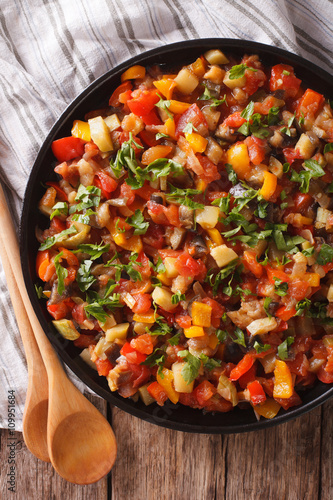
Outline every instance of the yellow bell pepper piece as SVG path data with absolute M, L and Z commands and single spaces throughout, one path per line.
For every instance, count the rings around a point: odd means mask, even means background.
M 122 248 L 123 248 L 132 252 L 140 253 L 143 249 L 143 246 L 141 238 L 139 235 L 135 235 L 127 239 L 126 240 L 125 233 L 118 233 L 118 232 L 113 221 L 110 221 L 106 226 L 109 231 L 110 232 L 115 243 Z
M 305 273 L 302 278 L 305 281 L 307 281 L 310 287 L 316 287 L 320 286 L 320 275 L 317 273 Z
M 162 131 L 162 133 L 166 134 L 167 135 L 173 139 L 176 139 L 175 134 L 175 123 L 173 119 L 169 117 L 164 124 Z
M 203 192 L 207 187 L 208 184 L 203 179 L 197 178 L 195 182 L 195 185 L 196 189 Z
M 280 398 L 287 399 L 291 397 L 293 393 L 293 383 L 291 373 L 288 366 L 284 361 L 280 360 L 276 360 L 275 365 L 274 375 L 275 379 L 274 383 L 273 396 L 275 398 Z
M 265 417 L 263 418 L 271 419 L 275 417 L 279 411 L 281 407 L 279 403 L 274 400 L 273 398 L 268 398 L 266 401 L 256 406 L 255 410 L 259 415 Z
M 170 100 L 172 96 L 173 92 L 174 89 L 177 85 L 175 81 L 171 79 L 162 79 L 153 82 L 154 85 L 164 97 L 168 100 Z
M 202 153 L 205 151 L 208 141 L 204 137 L 197 133 L 193 132 L 194 133 L 185 133 L 185 137 L 186 139 L 189 143 L 194 153 Z
M 91 139 L 90 127 L 88 123 L 80 120 L 76 120 L 73 122 L 73 126 L 71 132 L 72 136 L 79 138 L 85 141 L 89 142 Z
M 277 176 L 271 173 L 272 172 L 265 171 L 264 174 L 264 182 L 262 187 L 260 191 L 260 193 L 265 200 L 268 201 L 274 193 L 277 185 Z
M 145 76 L 146 72 L 145 67 L 138 65 L 134 65 L 125 71 L 121 76 L 121 82 L 132 79 L 138 79 L 136 78 L 143 79 Z
M 170 100 L 170 104 L 168 108 L 169 111 L 175 114 L 181 114 L 185 112 L 191 105 L 191 104 L 175 100 Z
M 205 74 L 206 70 L 205 66 L 202 59 L 200 58 L 198 58 L 195 62 L 191 64 L 191 68 L 194 74 L 198 76 L 199 77 L 201 77 Z
M 191 309 L 192 321 L 194 326 L 205 327 L 210 327 L 211 325 L 211 319 L 212 307 L 207 304 L 202 303 L 200 302 L 194 301 L 192 304 L 192 311 Z
M 215 349 L 219 342 L 219 341 L 215 334 L 211 334 L 209 337 L 208 345 L 211 349 Z
M 158 372 L 156 377 L 157 381 L 163 388 L 167 394 L 172 403 L 176 404 L 179 400 L 179 393 L 174 389 L 173 384 L 174 376 L 172 371 L 166 368 L 162 368 L 162 377 Z
M 189 328 L 185 328 L 184 330 L 184 334 L 187 338 L 200 337 L 205 335 L 205 333 L 202 327 L 200 326 L 192 326 Z
M 133 321 L 144 323 L 151 324 L 155 323 L 156 319 L 155 314 L 155 312 L 151 310 L 152 311 L 148 311 L 145 313 L 135 313 L 133 316 Z
M 169 277 L 166 276 L 166 273 L 161 273 L 156 276 L 162 283 L 163 284 L 167 286 L 171 286 L 172 284 L 173 279 Z
M 246 144 L 237 142 L 228 149 L 227 154 L 227 163 L 231 164 L 238 177 L 241 179 L 245 179 L 247 175 L 251 173 L 250 161 L 248 151 Z
M 211 240 L 218 246 L 219 246 L 225 243 L 219 231 L 215 228 L 211 229 L 207 229 L 206 231 L 208 234 Z

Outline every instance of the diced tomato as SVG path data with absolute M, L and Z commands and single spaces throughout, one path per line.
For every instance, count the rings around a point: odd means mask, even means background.
M 298 213 L 304 214 L 309 207 L 313 202 L 313 198 L 310 194 L 298 192 L 293 196 L 294 206 L 293 210 Z
M 259 69 L 256 71 L 252 71 L 247 69 L 245 72 L 246 79 L 246 83 L 244 87 L 241 88 L 249 95 L 251 95 L 255 93 L 258 89 L 264 85 L 266 80 L 266 76 L 264 72 L 263 71 Z
M 156 401 L 158 405 L 163 406 L 166 401 L 167 401 L 168 397 L 167 393 L 166 392 L 162 386 L 156 381 L 148 385 L 147 389 L 149 393 Z
M 202 179 L 208 184 L 212 182 L 220 179 L 220 173 L 219 173 L 216 165 L 206 156 L 199 154 L 196 155 L 204 171 L 204 174 L 198 176 Z
M 96 343 L 96 341 L 94 339 L 94 335 L 90 335 L 84 334 L 81 333 L 79 338 L 74 340 L 73 342 L 75 346 L 82 349 L 87 348 L 91 345 L 95 345 Z
M 133 145 L 131 146 L 134 150 L 135 151 L 135 155 L 138 156 L 141 154 L 142 154 L 143 150 L 142 148 L 139 148 L 135 145 L 138 144 L 139 146 L 143 146 L 142 145 L 140 138 L 136 137 L 137 136 L 132 135 L 132 138 L 135 144 L 131 144 Z M 130 137 L 130 136 L 129 132 L 125 131 L 124 131 L 120 133 L 118 137 L 118 141 L 120 146 L 125 142 L 129 141 Z
M 120 197 L 125 198 L 127 198 L 126 205 L 129 206 L 134 202 L 135 196 L 135 191 L 133 191 L 131 187 L 125 182 L 123 182 L 120 189 Z
M 307 119 L 314 119 L 317 113 L 318 113 L 325 101 L 325 99 L 323 95 L 308 88 L 303 95 L 300 100 L 296 110 L 296 117 L 299 118 L 303 116 Z
M 258 380 L 254 380 L 254 381 L 249 383 L 247 387 L 247 390 L 248 388 L 250 394 L 251 402 L 255 405 L 262 403 L 266 400 L 266 395 L 262 386 Z
M 140 364 L 145 361 L 147 356 L 144 354 L 137 351 L 131 346 L 130 342 L 126 342 L 122 348 L 120 352 L 121 355 L 125 356 L 128 362 L 134 364 Z
M 86 313 L 84 308 L 85 304 L 83 303 L 79 304 L 75 304 L 72 310 L 72 316 L 73 318 L 79 325 L 83 323 L 87 318 Z
M 266 141 L 255 136 L 251 135 L 244 140 L 244 143 L 247 145 L 249 154 L 250 160 L 254 165 L 258 165 L 264 161 L 266 153 Z
M 199 404 L 199 405 L 204 407 L 214 394 L 216 394 L 216 388 L 209 381 L 205 380 L 197 386 L 194 391 L 193 391 L 197 400 Z
M 289 283 L 288 288 L 288 296 L 299 301 L 304 299 L 308 290 L 309 286 L 308 282 L 300 280 L 296 280 L 294 279 Z
M 192 325 L 192 319 L 190 315 L 180 313 L 175 316 L 175 320 L 180 327 L 184 329 L 185 328 L 190 328 Z
M 134 364 L 129 363 L 128 365 L 130 370 L 133 374 L 132 379 L 132 383 L 134 388 L 139 387 L 147 382 L 151 374 L 151 371 L 149 367 L 144 365 L 140 365 Z
M 148 311 L 150 309 L 152 300 L 150 294 L 138 294 L 134 296 L 135 300 L 135 304 L 131 310 L 135 313 L 144 313 Z
M 205 406 L 205 410 L 211 412 L 228 412 L 232 410 L 233 406 L 231 402 L 226 400 L 218 395 L 215 395 L 207 402 Z
M 139 134 L 140 139 L 148 146 L 151 147 L 158 145 L 160 143 L 161 139 L 157 140 L 156 137 L 156 132 L 152 132 L 144 129 Z
M 117 181 L 112 178 L 106 173 L 102 171 L 98 171 L 96 175 L 99 181 L 99 186 L 98 186 L 101 190 L 104 198 L 108 199 L 110 198 L 110 194 L 117 189 L 118 185 Z M 96 176 L 95 179 L 95 185 L 97 185 L 96 180 Z
M 48 186 L 51 186 L 55 188 L 57 192 L 57 199 L 58 197 L 60 201 L 68 201 L 68 197 L 66 193 L 63 189 L 61 189 L 58 183 L 49 181 L 49 182 L 44 183 Z
M 139 195 L 143 200 L 149 201 L 151 197 L 152 194 L 157 191 L 156 189 L 151 187 L 147 181 L 146 181 L 143 186 L 142 188 L 139 188 L 135 190 L 135 194 Z
M 292 407 L 301 405 L 302 403 L 301 399 L 298 394 L 294 391 L 294 392 L 290 398 L 274 398 L 283 408 L 283 409 L 287 410 Z
M 280 280 L 283 282 L 289 283 L 290 281 L 290 275 L 286 274 L 284 271 L 277 269 L 270 267 L 272 266 L 267 265 L 266 268 L 268 278 L 270 283 L 275 285 L 276 284 L 276 280 L 274 279 Z
M 52 220 L 49 229 L 47 230 L 48 232 L 48 236 L 51 236 L 59 233 L 65 230 L 66 228 L 66 223 L 58 217 L 56 215 Z
M 95 362 L 96 367 L 99 375 L 102 376 L 107 376 L 113 367 L 112 363 L 107 359 L 105 359 L 97 358 Z
M 262 276 L 263 272 L 263 266 L 259 263 L 257 262 L 256 257 L 257 254 L 253 251 L 245 251 L 243 255 L 243 263 L 246 268 L 253 273 L 256 278 L 260 278 Z
M 159 102 L 160 98 L 157 94 L 157 89 L 151 90 L 144 90 L 138 89 L 132 93 L 132 99 L 128 100 L 127 104 L 131 112 L 140 117 L 148 115 L 154 108 L 155 104 Z
M 120 94 L 132 90 L 132 83 L 129 81 L 125 81 L 115 89 L 111 96 L 109 100 L 109 106 L 115 107 L 119 107 L 121 103 L 119 99 Z
M 297 147 L 297 149 L 293 148 L 284 148 L 283 151 L 283 153 L 285 157 L 287 162 L 291 164 L 296 160 L 298 159 L 302 159 L 302 156 L 299 151 Z
M 135 267 L 140 273 L 143 278 L 147 278 L 151 275 L 151 271 L 150 262 L 146 254 L 142 251 L 138 254 L 136 261 L 142 265 L 137 266 L 135 263 Z
M 150 215 L 154 223 L 165 226 L 169 226 L 171 224 L 170 223 L 164 212 L 164 206 L 153 201 L 148 201 L 147 206 L 149 215 Z
M 321 366 L 318 371 L 317 374 L 318 379 L 322 382 L 325 383 L 329 384 L 333 383 L 333 372 L 327 372 L 323 366 Z
M 138 352 L 143 354 L 147 354 L 148 355 L 152 353 L 154 349 L 154 345 L 152 337 L 148 332 L 147 334 L 143 334 L 131 340 L 130 345 L 130 346 Z
M 181 226 L 179 218 L 179 208 L 176 204 L 171 204 L 167 207 L 163 207 L 163 210 L 166 217 L 170 225 L 174 226 L 179 227 Z
M 164 232 L 162 228 L 158 225 L 153 222 L 150 222 L 149 225 L 147 232 L 143 236 L 143 242 L 157 249 L 161 249 L 163 248 L 165 244 L 164 239 Z
M 245 354 L 245 355 L 241 360 L 236 366 L 236 367 L 232 369 L 230 373 L 229 378 L 232 382 L 237 380 L 243 375 L 251 368 L 255 361 L 251 354 Z
M 279 64 L 272 67 L 269 85 L 271 91 L 284 90 L 284 98 L 295 98 L 300 88 L 301 80 L 296 78 L 293 67 L 285 64 Z
M 291 373 L 295 373 L 297 375 L 303 376 L 303 378 L 307 374 L 309 366 L 309 362 L 305 354 L 299 351 L 296 355 L 294 360 L 286 360 L 286 364 L 287 364 L 289 368 Z
M 159 125 L 163 125 L 163 123 L 160 119 L 155 109 L 152 109 L 148 114 L 140 116 L 145 125 L 151 126 L 152 125 L 158 126 Z
M 48 311 L 55 320 L 66 318 L 67 316 L 71 311 L 74 305 L 74 302 L 70 299 L 66 299 L 64 300 L 59 302 L 55 304 L 49 304 L 49 300 L 47 303 L 47 309 Z
M 198 106 L 194 103 L 182 114 L 181 114 L 179 119 L 177 123 L 175 134 L 176 138 L 177 138 L 182 134 L 184 129 L 186 125 L 190 122 L 192 123 L 193 127 L 198 128 L 199 125 L 203 125 L 208 128 L 208 125 L 204 115 Z
M 83 155 L 85 142 L 81 139 L 76 137 L 71 136 L 69 137 L 65 137 L 52 142 L 52 152 L 59 162 L 65 162 Z
M 241 113 L 242 112 L 238 111 L 231 114 L 223 121 L 222 126 L 226 126 L 230 127 L 234 129 L 237 129 L 246 122 L 246 119 L 241 116 Z
M 194 260 L 187 252 L 183 252 L 179 257 L 175 263 L 175 266 L 179 273 L 186 278 L 193 278 L 202 276 L 204 277 L 207 271 L 206 267 L 200 259 Z

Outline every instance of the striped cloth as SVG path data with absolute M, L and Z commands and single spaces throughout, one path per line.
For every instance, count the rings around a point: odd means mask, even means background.
M 0 175 L 7 192 L 17 227 L 27 179 L 40 146 L 54 122 L 64 109 L 88 84 L 108 70 L 127 59 L 146 50 L 181 40 L 210 37 L 242 38 L 281 47 L 305 57 L 328 71 L 333 72 L 333 0 L 165 0 L 100 0 L 96 2 L 85 0 L 2 0 L 0 6 L 0 58 Z M 0 384 L 0 426 L 7 427 L 7 402 L 8 390 L 16 390 L 16 429 L 21 431 L 23 410 L 27 384 L 27 372 L 24 354 L 2 270 L 0 268 L 0 313 L 1 317 Z

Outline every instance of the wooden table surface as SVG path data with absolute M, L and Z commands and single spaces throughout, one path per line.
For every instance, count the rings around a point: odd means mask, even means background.
M 96 397 L 90 397 L 92 401 L 104 414 L 108 414 L 117 438 L 118 446 L 118 457 L 111 474 L 93 485 L 79 486 L 67 482 L 57 475 L 52 466 L 36 459 L 26 448 L 21 433 L 17 433 L 16 459 L 16 493 L 8 491 L 7 476 L 9 472 L 8 455 L 8 445 L 12 439 L 7 430 L 1 430 L 0 455 L 1 460 L 0 495 L 1 500 L 149 500 L 252 500 L 304 500 L 333 500 L 333 400 L 294 421 L 262 431 L 228 436 L 190 434 L 164 429 L 131 416 L 118 409 L 108 409 L 105 402 Z

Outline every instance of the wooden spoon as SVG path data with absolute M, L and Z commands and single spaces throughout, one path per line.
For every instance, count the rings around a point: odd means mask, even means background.
M 17 286 L 6 251 L 2 243 L 0 249 L 1 258 L 6 277 L 8 287 L 21 336 L 26 356 L 28 367 L 28 386 L 23 417 L 23 435 L 27 448 L 38 458 L 44 461 L 50 462 L 47 445 L 47 427 L 48 405 L 48 382 L 47 373 L 26 312 L 21 296 L 18 292 Z
M 19 251 L 16 236 L 2 188 L 0 187 L 0 219 L 1 227 L 0 236 L 2 245 L 6 248 L 7 254 L 11 256 L 11 266 L 27 313 L 47 371 L 49 390 L 49 399 L 47 429 L 47 436 L 48 450 L 52 465 L 59 474 L 68 481 L 79 484 L 89 484 L 97 481 L 106 475 L 111 469 L 115 461 L 117 447 L 115 437 L 111 427 L 105 418 L 101 414 L 80 392 L 66 376 L 58 358 L 43 331 L 32 307 L 25 286 L 21 268 Z M 35 426 L 39 425 L 38 419 Z

